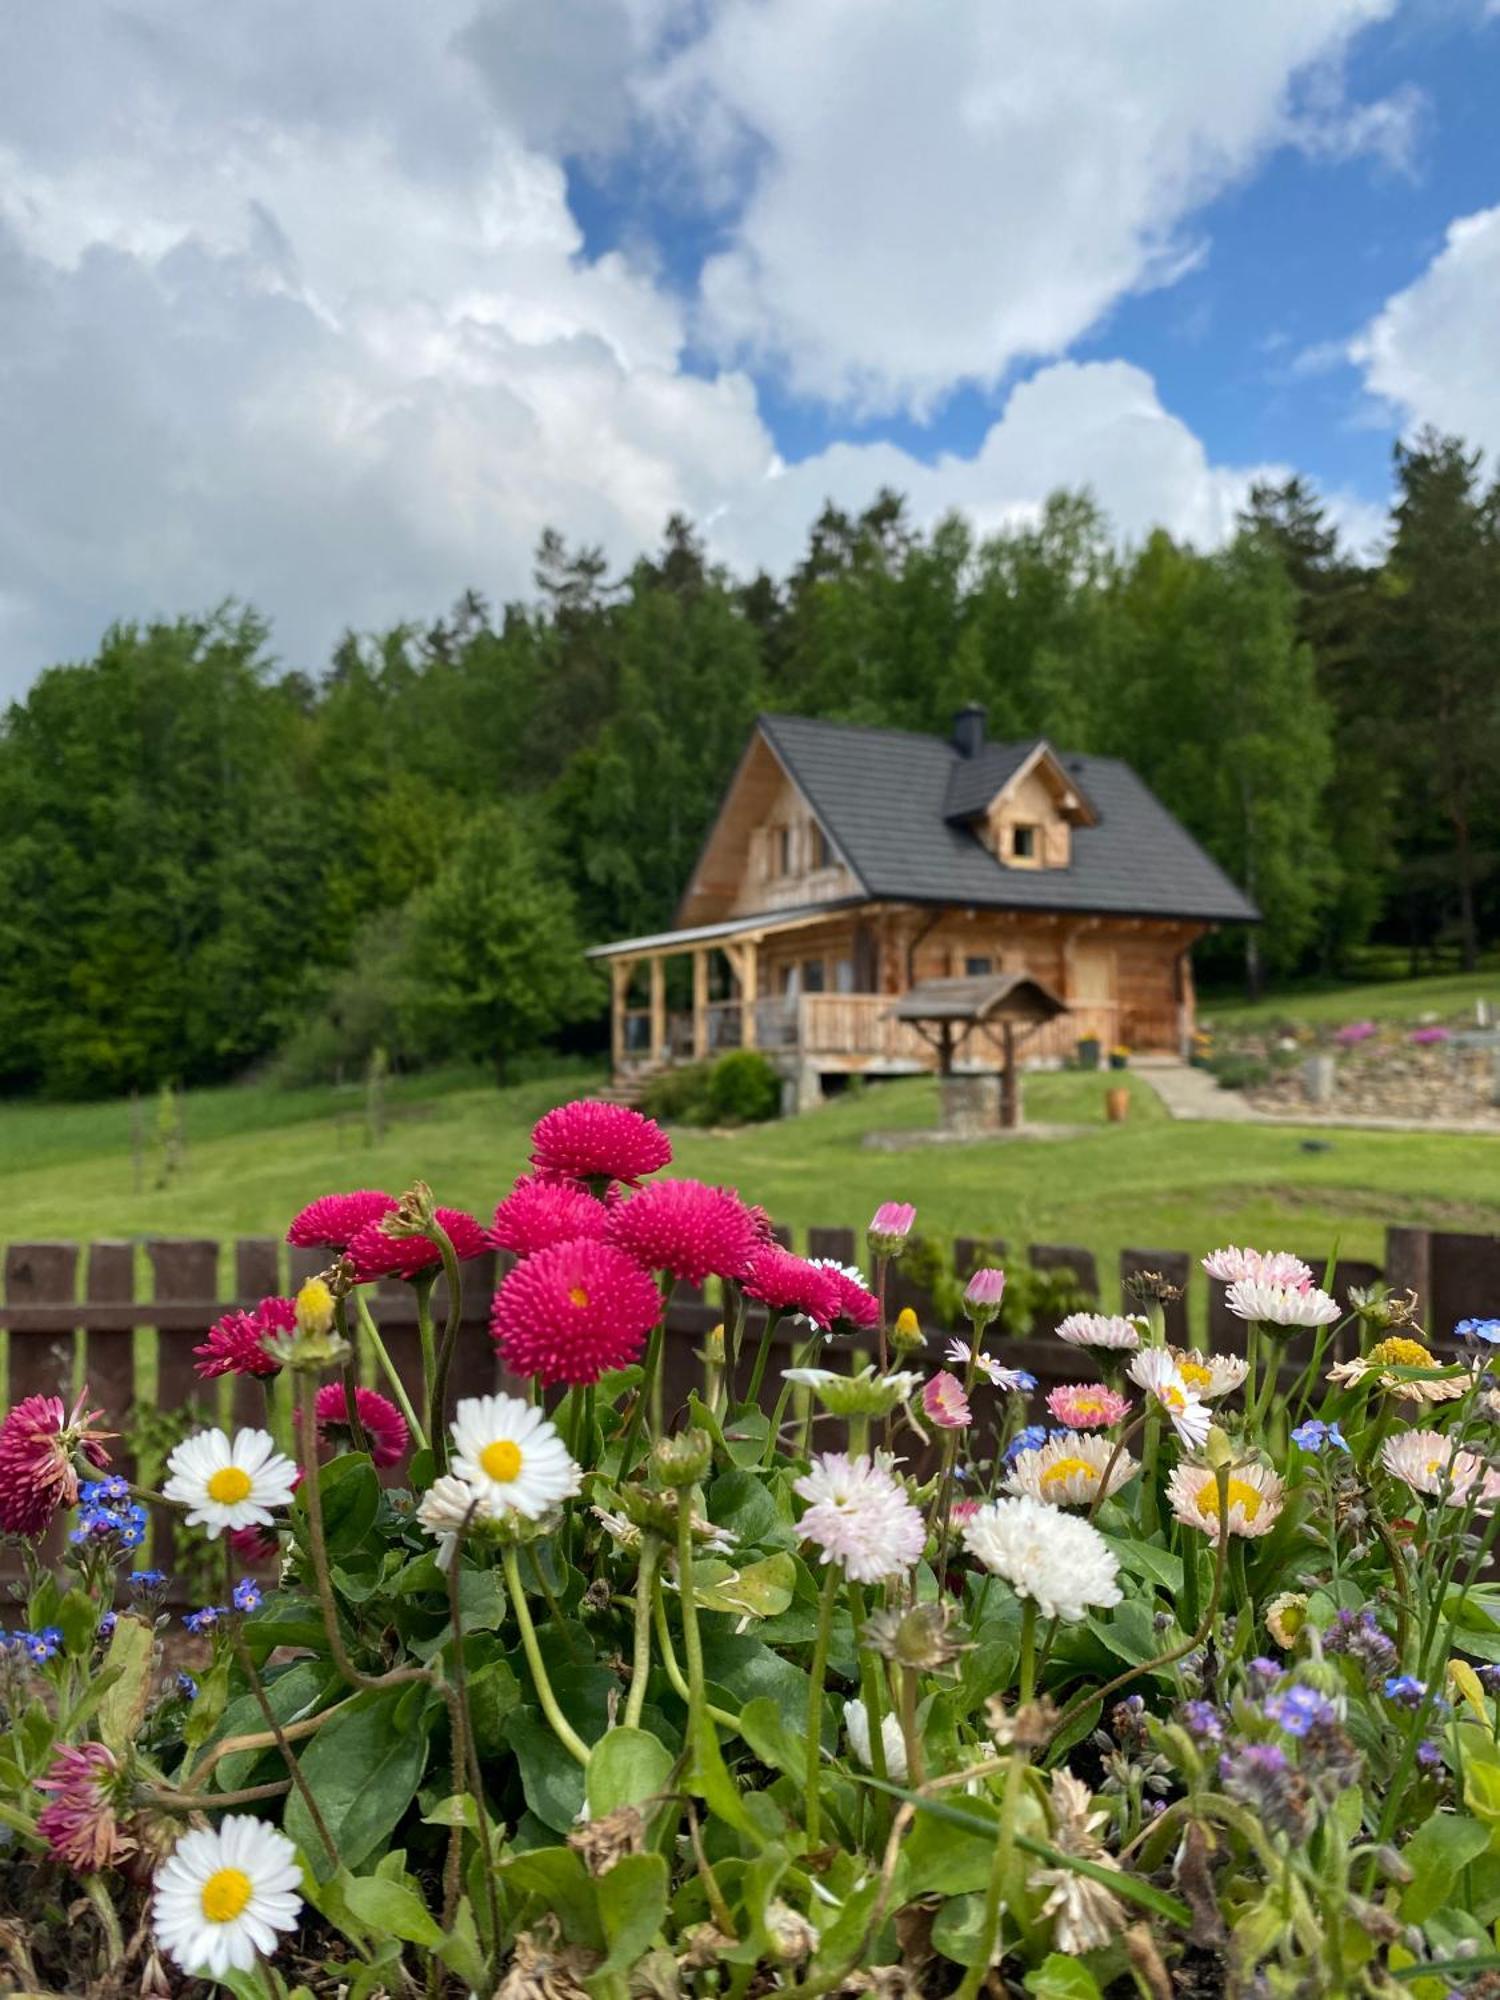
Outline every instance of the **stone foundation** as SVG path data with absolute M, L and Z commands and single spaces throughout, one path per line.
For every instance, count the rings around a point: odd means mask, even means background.
M 959 1136 L 970 1136 L 999 1130 L 1001 1123 L 1001 1078 L 994 1074 L 954 1075 L 939 1078 L 940 1123 L 942 1131 Z

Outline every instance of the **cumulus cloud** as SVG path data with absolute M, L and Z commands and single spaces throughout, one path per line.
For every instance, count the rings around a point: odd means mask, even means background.
M 1408 424 L 1430 423 L 1500 455 L 1500 377 L 1495 362 L 1500 353 L 1500 205 L 1453 221 L 1441 249 L 1411 286 L 1393 295 L 1349 350 L 1371 392 L 1394 408 Z
M 729 350 L 705 366 L 704 325 L 748 350 L 776 350 L 832 396 L 870 382 L 917 400 L 1023 353 L 1053 354 L 1125 289 L 1163 279 L 1193 252 L 1189 211 L 1275 140 L 1298 66 L 1328 61 L 1385 0 L 1271 0 L 1239 17 L 1175 0 L 1064 0 L 1044 11 L 958 4 L 935 15 L 889 4 L 718 0 L 377 0 L 310 10 L 289 0 L 207 10 L 189 0 L 84 0 L 76 9 L 24 8 L 8 25 L 0 107 L 0 686 L 14 691 L 47 660 L 86 652 L 109 619 L 195 609 L 237 593 L 272 615 L 285 656 L 315 666 L 342 627 L 432 615 L 471 584 L 498 598 L 527 592 L 535 540 L 549 523 L 625 565 L 678 509 L 709 525 L 716 548 L 736 562 L 785 564 L 826 496 L 857 507 L 883 482 L 908 490 L 921 520 L 960 504 L 987 526 L 1026 511 L 1057 483 L 1088 484 L 1130 534 L 1155 523 L 1208 542 L 1225 533 L 1253 469 L 1216 466 L 1138 368 L 1057 361 L 1019 382 L 976 452 L 927 461 L 883 443 L 838 444 L 795 467 L 779 459 L 750 374 Z M 580 153 L 727 205 L 700 299 L 666 283 L 652 254 L 590 251 L 573 211 L 566 156 Z

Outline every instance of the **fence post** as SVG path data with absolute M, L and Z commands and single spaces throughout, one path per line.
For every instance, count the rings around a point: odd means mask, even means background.
M 1433 1236 L 1431 1230 L 1390 1225 L 1385 1232 L 1385 1282 L 1397 1296 L 1409 1291 L 1415 1294 L 1419 1316 L 1426 1316 L 1432 1307 Z
M 135 1404 L 134 1329 L 130 1324 L 115 1326 L 94 1323 L 93 1308 L 112 1304 L 128 1306 L 134 1301 L 134 1246 L 125 1241 L 96 1241 L 89 1245 L 86 1275 L 86 1298 L 90 1314 L 85 1330 L 85 1379 L 92 1404 L 104 1411 L 107 1428 L 121 1434 L 111 1445 L 111 1469 L 133 1480 L 135 1473 L 135 1455 L 124 1437 Z
M 262 1298 L 278 1295 L 280 1290 L 280 1239 L 273 1237 L 238 1238 L 235 1245 L 235 1295 L 243 1308 L 253 1311 Z M 266 1426 L 266 1400 L 263 1386 L 258 1378 L 238 1375 L 233 1378 L 231 1405 L 233 1421 L 237 1425 L 261 1428 Z
M 203 1304 L 202 1325 L 165 1325 L 157 1328 L 157 1409 L 166 1412 L 188 1409 L 201 1424 L 213 1421 L 213 1410 L 204 1403 L 191 1349 L 202 1340 L 217 1314 L 219 1245 L 215 1242 L 192 1239 L 162 1239 L 148 1243 L 147 1252 L 153 1271 L 152 1303 L 166 1305 L 191 1302 Z M 165 1568 L 164 1554 L 174 1546 L 174 1509 L 158 1506 L 155 1510 L 152 1540 L 153 1559 Z
M 1027 1251 L 1029 1265 L 1039 1272 L 1067 1271 L 1073 1275 L 1082 1290 L 1097 1301 L 1101 1296 L 1096 1257 L 1092 1252 L 1081 1246 L 1068 1245 L 1030 1244 Z
M 11 1330 L 9 1341 L 9 1407 L 34 1394 L 60 1395 L 70 1405 L 74 1370 L 75 1331 L 71 1328 L 63 1332 Z M 69 1242 L 9 1245 L 3 1270 L 6 1304 L 16 1306 L 70 1303 L 76 1298 L 77 1246 Z M 40 1552 L 45 1563 L 55 1562 L 63 1547 L 61 1524 L 53 1521 Z

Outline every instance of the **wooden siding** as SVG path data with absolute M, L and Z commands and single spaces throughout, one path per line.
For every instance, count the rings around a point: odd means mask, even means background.
M 684 927 L 856 896 L 861 892 L 857 880 L 830 848 L 827 864 L 815 867 L 817 821 L 809 803 L 763 738 L 757 734 L 733 782 L 679 907 L 678 920 Z M 787 836 L 789 866 L 779 866 L 782 832 Z

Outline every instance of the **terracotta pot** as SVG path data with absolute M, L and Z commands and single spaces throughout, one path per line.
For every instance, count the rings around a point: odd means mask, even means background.
M 1105 1099 L 1108 1122 L 1121 1123 L 1126 1121 L 1129 1112 L 1131 1096 L 1129 1089 L 1124 1087 L 1118 1087 L 1107 1090 Z

